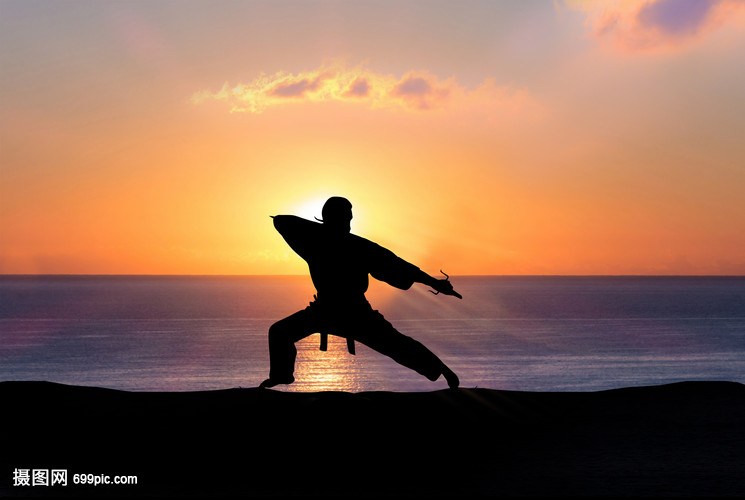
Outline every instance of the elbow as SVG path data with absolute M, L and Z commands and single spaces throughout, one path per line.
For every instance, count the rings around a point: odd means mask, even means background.
M 283 216 L 272 216 L 273 226 L 274 224 L 275 230 L 276 229 L 281 232 L 283 230 L 281 229 L 285 227 L 285 221 Z

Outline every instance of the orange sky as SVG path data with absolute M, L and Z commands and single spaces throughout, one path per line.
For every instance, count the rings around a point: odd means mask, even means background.
M 302 274 L 307 270 L 272 228 L 269 215 L 283 213 L 317 216 L 327 195 L 346 195 L 354 205 L 353 231 L 380 243 L 434 275 L 441 268 L 451 274 L 745 274 L 745 98 L 745 3 L 734 0 L 483 2 L 124 2 L 0 0 L 0 273 L 115 274 Z

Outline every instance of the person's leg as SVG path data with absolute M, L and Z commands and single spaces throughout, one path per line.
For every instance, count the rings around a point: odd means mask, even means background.
M 259 387 L 264 388 L 272 387 L 279 384 L 289 384 L 294 382 L 294 368 L 297 351 L 294 343 L 317 331 L 313 324 L 312 313 L 306 308 L 275 323 L 270 327 L 268 335 L 269 342 L 270 368 L 269 378 L 261 383 Z
M 446 378 L 449 387 L 458 388 L 459 380 L 456 374 L 441 361 L 436 355 L 420 342 L 397 331 L 378 311 L 374 311 L 370 316 L 361 321 L 361 325 L 350 335 L 356 340 L 376 351 L 388 356 L 398 363 L 419 373 L 432 381 L 437 380 L 441 374 Z

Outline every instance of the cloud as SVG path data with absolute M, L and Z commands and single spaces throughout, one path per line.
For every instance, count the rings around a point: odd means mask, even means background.
M 655 52 L 665 50 L 678 50 L 696 42 L 727 24 L 745 24 L 745 0 L 631 0 L 595 1 L 567 0 L 565 4 L 571 8 L 582 10 L 587 13 L 587 25 L 591 31 L 591 36 L 599 40 L 607 46 L 626 52 Z
M 261 113 L 274 106 L 303 103 L 342 102 L 358 105 L 366 105 L 371 109 L 384 109 L 400 111 L 421 112 L 448 109 L 484 109 L 497 107 L 512 112 L 530 103 L 529 95 L 525 90 L 513 91 L 505 87 L 497 87 L 492 80 L 487 80 L 475 89 L 469 90 L 458 84 L 454 78 L 442 79 L 425 71 L 411 71 L 400 77 L 388 74 L 377 73 L 362 67 L 347 68 L 339 63 L 310 71 L 294 74 L 281 71 L 273 75 L 261 75 L 249 83 L 226 84 L 218 91 L 203 90 L 195 93 L 191 99 L 194 104 L 216 101 L 228 104 L 232 112 Z
M 370 85 L 366 79 L 362 78 L 358 78 L 350 87 L 344 94 L 344 97 L 354 97 L 363 98 L 368 96 L 370 91 Z
M 691 0 L 662 0 L 642 6 L 637 16 L 640 26 L 649 29 L 656 29 L 665 36 L 676 37 L 694 35 L 705 25 L 707 18 L 715 7 L 721 1 Z
M 281 83 L 271 90 L 271 94 L 278 97 L 301 97 L 307 92 L 311 92 L 318 89 L 321 80 L 320 76 L 311 82 L 309 79 L 303 79 L 297 82 L 291 83 Z
M 428 83 L 426 79 L 419 77 L 410 77 L 396 86 L 394 90 L 394 94 L 405 97 L 412 96 L 426 96 L 432 92 L 432 86 Z
M 393 90 L 392 95 L 401 99 L 413 106 L 422 110 L 430 109 L 433 107 L 437 107 L 439 103 L 445 102 L 449 96 L 451 88 L 458 89 L 453 83 L 440 83 L 436 81 L 431 82 L 426 77 L 410 75 L 395 86 Z

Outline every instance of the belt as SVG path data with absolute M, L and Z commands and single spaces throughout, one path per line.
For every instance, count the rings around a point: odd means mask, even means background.
M 320 344 L 319 349 L 322 351 L 327 351 L 328 345 L 328 333 L 320 332 Z M 356 353 L 354 340 L 348 337 L 346 340 L 348 352 L 353 355 L 357 354 Z M 316 295 L 314 295 L 314 302 L 309 305 L 318 307 L 318 299 Z M 365 303 L 369 308 L 369 304 Z
M 320 339 L 320 344 L 319 349 L 322 351 L 326 351 L 328 346 L 328 333 L 320 333 L 321 338 Z M 355 355 L 356 354 L 355 349 L 355 344 L 353 339 L 347 337 L 346 341 L 348 350 L 350 354 Z

